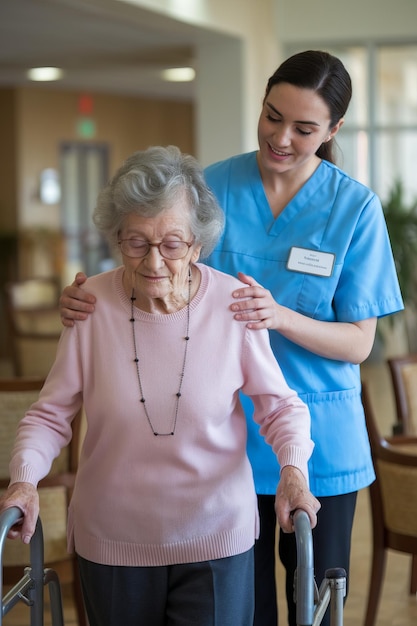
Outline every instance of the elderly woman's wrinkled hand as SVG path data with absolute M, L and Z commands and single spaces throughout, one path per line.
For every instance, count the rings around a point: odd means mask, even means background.
M 31 483 L 23 482 L 18 482 L 10 485 L 0 498 L 0 513 L 9 508 L 16 507 L 22 511 L 22 519 L 10 529 L 8 536 L 11 540 L 21 537 L 23 543 L 28 544 L 35 531 L 36 524 L 39 513 L 39 498 L 37 490 Z
M 282 470 L 276 496 L 275 508 L 279 524 L 283 531 L 288 533 L 294 531 L 293 523 L 291 514 L 298 509 L 304 510 L 309 516 L 311 527 L 314 528 L 317 523 L 317 513 L 321 506 L 319 502 L 309 490 L 306 480 L 301 471 L 292 466 L 285 466 Z

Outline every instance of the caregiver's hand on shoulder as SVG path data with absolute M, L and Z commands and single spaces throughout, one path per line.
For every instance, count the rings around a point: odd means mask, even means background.
M 231 310 L 235 313 L 234 318 L 238 321 L 242 321 L 247 322 L 247 327 L 251 329 L 257 330 L 266 328 L 271 329 L 278 329 L 280 321 L 279 312 L 282 307 L 275 301 L 270 291 L 256 282 L 254 278 L 239 272 L 238 277 L 246 286 L 236 289 L 231 295 L 239 301 L 231 304 Z
M 70 285 L 65 287 L 59 301 L 61 318 L 63 325 L 69 327 L 74 326 L 74 320 L 83 320 L 87 319 L 88 315 L 94 312 L 96 298 L 81 288 L 87 279 L 87 277 L 84 273 L 80 272 L 76 274 L 74 282 Z

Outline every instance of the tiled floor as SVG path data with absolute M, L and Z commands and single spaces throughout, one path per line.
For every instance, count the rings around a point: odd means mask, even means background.
M 371 548 L 371 534 L 367 491 L 363 491 L 359 495 L 353 534 L 352 558 L 349 597 L 344 610 L 344 626 L 362 626 L 363 624 L 368 586 Z M 417 597 L 408 595 L 410 558 L 406 555 L 390 552 L 388 556 L 382 596 L 377 619 L 377 626 L 417 626 Z M 388 373 L 384 366 L 368 365 L 363 368 L 363 376 L 368 382 L 375 407 L 380 418 L 380 431 L 389 435 L 391 427 L 393 411 L 393 404 Z M 18 604 L 3 620 L 4 626 L 26 626 L 30 624 L 28 608 Z M 65 626 L 77 626 L 76 617 L 69 590 L 63 589 Z M 278 565 L 279 600 L 281 617 L 280 626 L 286 626 L 285 605 L 283 594 L 283 569 Z M 45 626 L 51 625 L 47 602 L 45 602 Z

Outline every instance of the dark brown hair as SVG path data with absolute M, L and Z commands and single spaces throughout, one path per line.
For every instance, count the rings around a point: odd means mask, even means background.
M 330 115 L 330 128 L 336 125 L 345 114 L 349 105 L 352 94 L 352 88 L 350 76 L 340 59 L 324 51 L 309 50 L 292 55 L 283 62 L 268 80 L 264 102 L 272 87 L 283 82 L 302 88 L 314 90 L 323 100 L 328 107 Z M 322 144 L 317 151 L 316 155 L 333 163 L 335 162 L 334 147 L 334 138 Z

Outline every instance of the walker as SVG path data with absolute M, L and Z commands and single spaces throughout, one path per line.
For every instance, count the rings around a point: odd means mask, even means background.
M 306 512 L 302 510 L 297 510 L 293 517 L 297 550 L 297 566 L 294 579 L 294 599 L 296 603 L 296 616 L 297 626 L 319 626 L 322 622 L 326 609 L 330 603 L 330 618 L 331 626 L 343 626 L 343 600 L 346 594 L 346 571 L 342 568 L 334 568 L 326 570 L 324 578 L 318 590 L 314 578 L 312 533 L 309 518 Z
M 43 587 L 47 585 L 49 590 L 52 622 L 52 626 L 64 626 L 61 590 L 59 580 L 55 571 L 49 568 L 44 568 L 43 558 L 44 552 L 43 532 L 41 522 L 39 518 L 38 519 L 35 531 L 30 543 L 30 567 L 24 568 L 24 575 L 2 599 L 0 618 L 0 626 L 3 624 L 3 618 L 19 601 L 30 607 L 30 626 L 44 626 L 44 592 Z M 23 516 L 19 508 L 13 507 L 3 512 L 0 516 L 0 589 L 3 590 L 3 554 L 5 542 L 10 528 Z
M 319 626 L 330 602 L 331 626 L 343 626 L 343 600 L 346 594 L 346 571 L 341 568 L 328 569 L 318 590 L 314 578 L 312 533 L 309 518 L 305 511 L 297 510 L 293 516 L 297 550 L 297 565 L 294 581 L 294 596 L 296 604 L 296 614 L 297 626 Z M 30 566 L 25 568 L 23 576 L 2 599 L 0 618 L 0 626 L 2 626 L 3 618 L 20 601 L 30 607 L 30 626 L 44 626 L 44 601 L 43 588 L 47 585 L 49 590 L 52 621 L 52 626 L 64 626 L 61 590 L 59 580 L 55 571 L 49 568 L 44 568 L 43 558 L 44 548 L 41 520 L 38 518 L 35 532 L 30 543 Z M 0 514 L 0 589 L 3 590 L 3 551 L 9 530 L 21 517 L 21 511 L 14 506 Z

